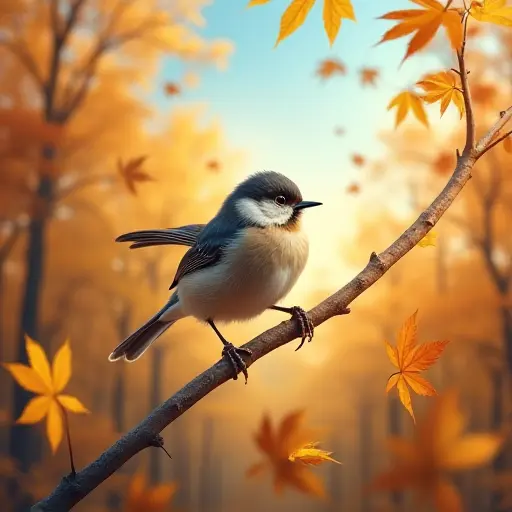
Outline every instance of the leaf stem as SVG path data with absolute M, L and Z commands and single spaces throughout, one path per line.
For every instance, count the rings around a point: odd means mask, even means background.
M 71 473 L 74 478 L 76 475 L 72 445 L 69 425 L 69 421 L 66 409 L 56 400 L 60 408 L 63 418 L 64 425 L 66 433 L 69 454 L 70 459 Z

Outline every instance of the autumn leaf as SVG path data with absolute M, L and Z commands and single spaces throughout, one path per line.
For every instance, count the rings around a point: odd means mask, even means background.
M 316 74 L 324 80 L 330 78 L 335 74 L 344 75 L 346 74 L 346 68 L 344 64 L 340 61 L 336 59 L 326 59 L 321 61 L 317 69 Z
M 389 104 L 387 110 L 397 107 L 395 127 L 396 128 L 401 124 L 406 117 L 409 111 L 412 111 L 416 118 L 428 128 L 428 121 L 421 98 L 415 93 L 408 91 L 403 91 L 393 98 Z
M 178 84 L 177 84 L 173 82 L 169 82 L 164 85 L 164 91 L 167 96 L 174 96 L 180 94 L 181 90 Z
M 354 154 L 353 154 L 351 158 L 354 165 L 360 167 L 364 166 L 366 162 L 365 158 L 361 155 L 356 153 Z
M 469 11 L 469 14 L 478 21 L 485 22 L 512 27 L 512 6 L 507 6 L 507 0 L 484 0 L 480 1 L 472 1 Z
M 79 400 L 74 396 L 62 394 L 70 379 L 72 373 L 71 358 L 71 350 L 68 340 L 64 343 L 55 355 L 51 368 L 45 353 L 40 345 L 26 335 L 26 349 L 30 366 L 17 363 L 3 363 L 4 367 L 8 370 L 19 385 L 28 391 L 35 393 L 40 396 L 31 399 L 26 406 L 21 415 L 17 420 L 17 424 L 34 424 L 46 418 L 47 422 L 46 427 L 47 436 L 54 454 L 62 440 L 63 430 L 63 409 L 76 413 L 85 413 L 89 412 Z
M 171 501 L 177 490 L 178 486 L 173 482 L 166 484 L 160 484 L 153 487 L 148 487 L 144 474 L 140 473 L 136 473 L 130 482 L 128 489 L 127 497 L 124 509 L 124 512 L 163 512 L 168 511 Z
M 294 450 L 289 456 L 288 459 L 292 462 L 300 462 L 306 465 L 312 465 L 316 466 L 328 461 L 339 464 L 341 463 L 330 456 L 334 453 L 318 448 L 319 442 L 306 443 L 303 447 Z
M 456 159 L 454 153 L 450 151 L 442 151 L 438 156 L 432 164 L 433 171 L 441 176 L 445 176 L 453 171 L 456 163 Z
M 323 17 L 325 31 L 328 37 L 331 46 L 332 46 L 336 38 L 342 23 L 342 19 L 348 19 L 353 21 L 357 21 L 355 15 L 351 0 L 324 0 Z
M 433 231 L 435 230 L 431 230 L 416 244 L 420 247 L 424 248 L 430 246 L 436 246 L 437 232 Z
M 146 160 L 148 156 L 143 156 L 130 159 L 124 164 L 120 158 L 117 163 L 118 171 L 124 180 L 127 187 L 133 195 L 137 195 L 135 184 L 143 182 L 154 181 L 154 178 L 140 168 Z
M 456 8 L 447 8 L 436 0 L 410 0 L 424 9 L 409 9 L 389 12 L 379 18 L 382 19 L 398 21 L 398 24 L 386 32 L 378 44 L 405 36 L 416 32 L 410 41 L 405 55 L 402 62 L 428 45 L 432 40 L 442 25 L 444 27 L 450 41 L 451 46 L 455 50 L 459 50 L 462 44 L 463 38 L 463 30 L 461 16 Z
M 387 354 L 391 362 L 399 371 L 390 376 L 387 384 L 386 393 L 396 386 L 400 400 L 415 422 L 409 387 L 419 395 L 431 396 L 436 394 L 435 388 L 419 373 L 431 367 L 437 360 L 449 342 L 445 341 L 437 341 L 424 343 L 420 345 L 417 344 L 417 330 L 416 319 L 418 310 L 403 324 L 398 335 L 396 347 L 391 346 L 386 340 L 385 344 Z
M 265 459 L 249 467 L 246 473 L 247 478 L 255 477 L 270 470 L 273 474 L 275 493 L 279 494 L 287 487 L 291 487 L 303 493 L 320 498 L 325 498 L 325 489 L 322 481 L 304 464 L 298 464 L 290 460 L 290 456 L 299 449 L 308 446 L 307 438 L 311 439 L 313 432 L 303 427 L 304 411 L 299 410 L 291 413 L 284 417 L 278 427 L 273 427 L 270 419 L 266 414 L 263 418 L 259 429 L 255 436 L 255 441 L 259 449 L 263 452 Z
M 463 512 L 462 501 L 456 488 L 447 476 L 445 472 L 465 470 L 483 466 L 495 457 L 503 442 L 503 436 L 489 433 L 475 434 L 464 434 L 466 421 L 459 408 L 458 395 L 455 391 L 450 391 L 437 398 L 425 417 L 418 425 L 413 439 L 393 438 L 388 439 L 388 448 L 393 457 L 393 466 L 376 477 L 369 487 L 370 491 L 402 491 L 411 489 L 416 492 L 420 501 L 430 501 L 438 512 Z
M 441 72 L 426 75 L 421 81 L 417 82 L 418 86 L 424 89 L 425 93 L 422 99 L 428 103 L 441 102 L 440 108 L 441 116 L 442 116 L 451 102 L 458 108 L 461 120 L 465 110 L 463 96 L 458 78 L 453 71 L 441 71 Z
M 263 5 L 270 2 L 272 0 L 250 0 L 250 1 L 247 6 L 247 7 L 251 7 L 259 5 Z
M 316 0 L 293 0 L 281 17 L 279 34 L 275 44 L 275 48 L 284 39 L 289 36 L 303 24 Z
M 348 194 L 356 194 L 360 192 L 360 187 L 357 183 L 353 183 L 349 185 L 346 190 Z
M 512 135 L 510 135 L 504 140 L 503 144 L 505 151 L 509 153 L 512 153 Z
M 360 70 L 360 76 L 361 84 L 364 85 L 369 85 L 376 86 L 376 79 L 377 79 L 379 75 L 379 71 L 377 69 L 373 68 L 364 68 Z

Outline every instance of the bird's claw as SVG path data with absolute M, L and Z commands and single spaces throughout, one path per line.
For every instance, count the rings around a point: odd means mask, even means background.
M 241 355 L 252 356 L 252 351 L 247 348 L 236 348 L 233 344 L 228 342 L 224 346 L 222 353 L 222 357 L 228 361 L 232 368 L 234 373 L 233 380 L 238 380 L 238 373 L 242 372 L 245 378 L 245 382 L 247 385 L 248 376 L 247 365 Z
M 306 340 L 309 342 L 313 339 L 314 333 L 314 325 L 308 315 L 304 309 L 298 306 L 295 306 L 291 308 L 292 310 L 292 318 L 296 318 L 299 322 L 301 331 L 301 341 L 299 345 L 295 350 L 296 351 L 302 347 Z

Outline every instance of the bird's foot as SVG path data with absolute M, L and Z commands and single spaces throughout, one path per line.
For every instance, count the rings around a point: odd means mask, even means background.
M 232 368 L 234 373 L 233 380 L 238 380 L 238 373 L 242 372 L 245 378 L 245 384 L 247 384 L 248 376 L 247 365 L 241 355 L 251 356 L 253 352 L 249 349 L 245 348 L 239 348 L 235 347 L 232 343 L 228 342 L 226 342 L 222 351 L 222 357 L 228 361 Z
M 299 345 L 295 350 L 296 351 L 300 349 L 306 341 L 311 342 L 314 336 L 314 325 L 308 315 L 306 311 L 302 308 L 298 306 L 293 306 L 290 312 L 293 318 L 297 319 L 299 321 L 301 333 L 301 341 Z

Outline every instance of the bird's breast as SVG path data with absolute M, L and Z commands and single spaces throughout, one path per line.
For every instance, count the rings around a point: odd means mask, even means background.
M 227 248 L 221 262 L 213 267 L 196 272 L 182 278 L 178 286 L 180 301 L 189 314 L 201 319 L 211 318 L 223 321 L 248 319 L 258 315 L 288 294 L 303 270 L 307 261 L 309 249 L 307 238 L 300 230 L 291 231 L 283 228 L 249 228 Z

